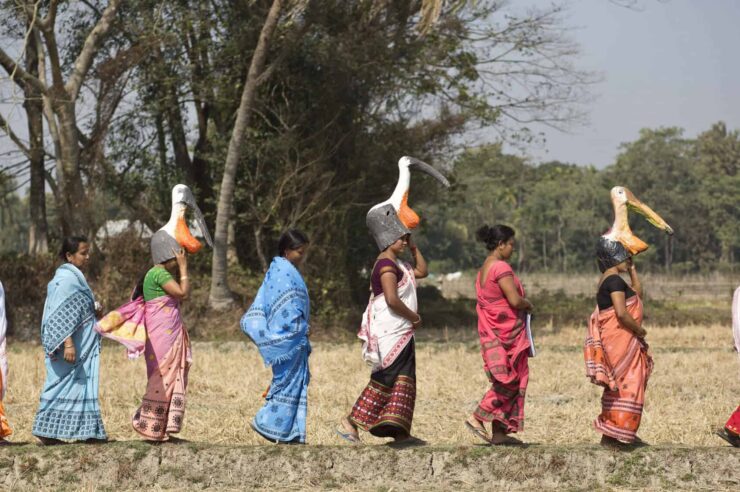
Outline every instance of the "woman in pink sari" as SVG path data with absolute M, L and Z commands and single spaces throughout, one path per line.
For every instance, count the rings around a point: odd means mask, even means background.
M 174 439 L 172 435 L 180 432 L 183 424 L 188 374 L 192 359 L 189 337 L 180 315 L 180 302 L 187 298 L 190 290 L 185 252 L 181 250 L 172 252 L 173 257 L 151 267 L 135 290 L 131 301 L 105 316 L 96 326 L 96 330 L 103 336 L 126 345 L 130 359 L 144 353 L 147 366 L 147 388 L 141 404 L 132 418 L 133 428 L 148 441 L 166 441 Z M 179 282 L 174 276 L 179 273 Z
M 521 441 L 508 435 L 522 430 L 524 418 L 524 401 L 528 378 L 528 360 L 530 344 L 525 327 L 525 313 L 533 309 L 532 303 L 527 300 L 521 283 L 507 262 L 511 257 L 515 248 L 514 229 L 504 225 L 484 226 L 477 231 L 478 239 L 485 243 L 489 253 L 478 273 L 476 282 L 478 326 L 484 369 L 491 383 L 491 387 L 465 424 L 472 433 L 490 444 L 499 445 L 521 444 Z M 491 423 L 491 432 L 486 427 L 487 423 Z
M 132 421 L 134 429 L 146 439 L 154 441 L 164 441 L 172 439 L 171 434 L 179 433 L 183 424 L 188 373 L 192 361 L 189 336 L 180 316 L 180 302 L 187 298 L 190 290 L 185 253 L 182 249 L 173 253 L 175 257 L 153 267 L 147 272 L 142 285 L 142 293 L 146 306 L 146 324 L 147 340 L 145 348 L 148 383 L 141 405 L 134 414 Z M 173 276 L 179 271 L 179 283 Z

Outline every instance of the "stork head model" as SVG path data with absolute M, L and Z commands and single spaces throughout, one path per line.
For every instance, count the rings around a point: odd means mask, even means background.
M 172 189 L 172 209 L 169 221 L 151 237 L 151 251 L 153 264 L 163 263 L 175 257 L 173 251 L 183 248 L 192 255 L 201 249 L 202 245 L 191 233 L 185 217 L 187 208 L 191 210 L 207 244 L 212 247 L 212 240 L 203 216 L 196 202 L 192 192 L 186 185 L 178 184 Z
M 389 199 L 372 207 L 366 216 L 366 223 L 372 234 L 378 247 L 382 251 L 394 242 L 418 226 L 420 218 L 407 204 L 410 182 L 410 170 L 415 169 L 423 172 L 435 178 L 445 187 L 449 187 L 449 182 L 443 175 L 431 166 L 420 160 L 409 156 L 405 156 L 398 160 L 399 178 L 395 190 Z
M 612 227 L 598 239 L 596 254 L 601 272 L 626 260 L 630 257 L 648 249 L 648 245 L 632 233 L 627 216 L 629 208 L 643 215 L 651 224 L 670 235 L 674 234 L 673 230 L 656 212 L 636 198 L 634 194 L 626 188 L 621 186 L 615 186 L 611 191 L 611 199 L 614 211 L 614 221 Z

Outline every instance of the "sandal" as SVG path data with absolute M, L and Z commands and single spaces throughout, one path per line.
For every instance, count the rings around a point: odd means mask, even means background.
M 489 444 L 491 444 L 491 439 L 488 433 L 485 428 L 481 427 L 477 427 L 473 425 L 468 421 L 466 419 L 465 424 L 466 428 L 473 434 Z
M 348 441 L 353 444 L 359 444 L 362 442 L 358 435 L 353 433 L 347 432 L 343 432 L 339 429 L 335 429 L 336 434 L 346 441 Z

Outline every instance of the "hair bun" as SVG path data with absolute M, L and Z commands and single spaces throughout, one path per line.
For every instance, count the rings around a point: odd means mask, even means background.
M 485 244 L 488 250 L 493 250 L 502 242 L 506 242 L 514 236 L 515 232 L 511 227 L 501 224 L 497 224 L 493 226 L 484 225 L 477 230 L 476 235 L 479 240 Z
M 487 225 L 483 225 L 483 226 L 479 228 L 476 232 L 476 236 L 478 240 L 482 242 L 487 243 L 489 242 L 489 238 L 491 234 L 491 228 Z

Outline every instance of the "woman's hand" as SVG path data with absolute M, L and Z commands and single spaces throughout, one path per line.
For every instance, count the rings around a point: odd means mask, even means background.
M 527 298 L 523 298 L 523 301 L 525 304 L 524 310 L 528 312 L 532 312 L 534 310 L 534 306 L 532 302 L 528 299 Z
M 647 331 L 643 328 L 640 326 L 636 328 L 638 329 L 633 329 L 634 334 L 641 338 L 645 338 L 647 334 Z
M 422 320 L 420 316 L 418 314 L 416 320 L 412 320 L 412 326 L 414 330 L 415 330 L 419 329 L 422 325 Z
M 69 344 L 65 342 L 64 349 L 63 357 L 65 361 L 71 364 L 74 364 L 76 357 L 76 353 L 75 349 L 74 344 Z
M 182 247 L 178 250 L 173 250 L 178 267 L 181 274 L 187 271 L 187 259 L 185 250 Z
M 104 313 L 103 308 L 103 306 L 97 301 L 95 301 L 94 306 L 96 318 L 98 319 L 102 318 Z

